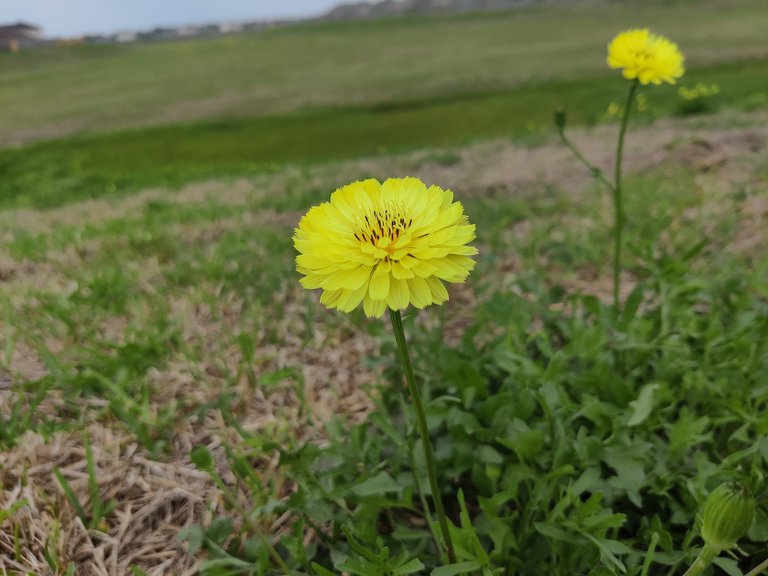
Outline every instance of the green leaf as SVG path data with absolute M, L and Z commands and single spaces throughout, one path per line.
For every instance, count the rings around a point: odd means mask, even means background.
M 629 553 L 631 549 L 617 541 L 611 540 L 602 540 L 582 531 L 580 533 L 594 544 L 600 551 L 602 559 L 614 566 L 623 573 L 626 573 L 626 568 L 619 558 L 614 554 Z
M 88 518 L 85 511 L 70 485 L 57 466 L 53 468 L 53 473 L 65 494 L 66 498 L 77 514 L 86 526 L 88 523 Z
M 738 564 L 734 559 L 730 558 L 722 557 L 718 557 L 713 560 L 713 564 L 719 567 L 730 576 L 743 576 L 743 572 L 739 569 Z
M 335 573 L 323 567 L 315 562 L 311 562 L 311 566 L 316 576 L 337 576 Z
M 626 522 L 626 514 L 617 513 L 615 514 L 605 514 L 590 516 L 584 520 L 584 526 L 593 530 L 596 530 L 612 528 L 620 528 Z
M 644 287 L 639 283 L 633 290 L 627 299 L 624 308 L 623 318 L 625 324 L 628 324 L 635 316 L 644 298 Z
M 583 540 L 577 536 L 561 528 L 550 523 L 540 522 L 535 522 L 534 526 L 537 531 L 543 535 L 554 540 L 577 544 L 583 543 Z
M 476 561 L 470 561 L 468 562 L 464 562 L 443 566 L 435 569 L 431 572 L 431 576 L 453 576 L 473 572 L 481 568 L 481 563 Z
M 636 400 L 629 403 L 633 409 L 633 413 L 626 425 L 633 427 L 643 423 L 650 415 L 653 409 L 654 403 L 654 394 L 661 386 L 657 383 L 644 385 Z
M 643 486 L 645 482 L 645 475 L 644 464 L 640 450 L 643 446 L 633 445 L 625 447 L 612 447 L 606 450 L 603 459 L 616 472 L 618 484 L 623 488 L 631 492 L 637 493 Z
M 233 532 L 233 522 L 231 517 L 218 517 L 212 521 L 210 525 L 206 528 L 205 534 L 208 539 L 219 545 L 223 545 Z
M 589 572 L 588 576 L 614 576 L 615 571 L 606 566 L 598 566 Z
M 424 564 L 418 559 L 413 559 L 408 562 L 395 569 L 393 572 L 393 576 L 398 576 L 416 573 L 424 569 Z
M 0 509 L 0 525 L 5 522 L 5 520 L 11 517 L 16 512 L 20 509 L 28 505 L 28 502 L 25 500 L 21 500 L 16 502 L 8 508 Z
M 193 525 L 188 528 L 181 530 L 178 535 L 179 540 L 188 542 L 188 552 L 191 556 L 195 556 L 200 551 L 205 540 L 205 533 L 202 527 L 198 525 Z
M 197 468 L 203 471 L 211 471 L 214 467 L 214 460 L 212 454 L 208 448 L 200 445 L 193 448 L 191 452 L 191 461 Z
M 369 478 L 353 487 L 352 491 L 359 496 L 369 496 L 378 495 L 389 492 L 399 492 L 401 487 L 387 472 L 383 471 L 378 474 Z
M 768 542 L 768 518 L 764 512 L 758 508 L 755 512 L 755 518 L 748 532 L 748 539 L 754 542 Z

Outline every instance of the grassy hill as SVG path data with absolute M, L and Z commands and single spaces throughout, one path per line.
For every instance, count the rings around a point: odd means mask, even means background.
M 0 57 L 0 143 L 11 144 L 55 136 L 192 120 L 253 117 L 317 106 L 344 106 L 508 89 L 532 80 L 569 79 L 608 72 L 604 66 L 605 43 L 620 29 L 647 25 L 677 40 L 693 68 L 768 55 L 765 32 L 768 27 L 768 11 L 763 0 L 712 0 L 695 5 L 637 1 L 630 4 L 535 8 L 488 14 L 418 17 L 375 21 L 306 24 L 259 33 L 198 40 L 145 44 L 69 47 Z
M 573 124 L 605 122 L 609 103 L 622 100 L 626 82 L 605 65 L 605 45 L 616 32 L 628 27 L 646 25 L 673 38 L 686 53 L 688 70 L 682 85 L 717 84 L 721 93 L 711 102 L 714 108 L 751 109 L 768 105 L 764 79 L 768 70 L 768 45 L 764 40 L 768 14 L 762 0 L 713 1 L 688 4 L 649 3 L 624 5 L 553 6 L 494 13 L 402 18 L 375 21 L 314 23 L 222 38 L 148 44 L 66 47 L 1 57 L 0 65 L 0 133 L 0 143 L 27 143 L 20 149 L 0 150 L 0 207 L 28 206 L 45 207 L 106 195 L 124 195 L 146 187 L 180 185 L 193 180 L 249 175 L 290 163 L 306 163 L 405 151 L 430 146 L 450 147 L 489 137 L 539 137 L 550 130 L 553 110 L 563 107 Z M 640 121 L 682 112 L 676 87 L 646 89 L 647 109 Z

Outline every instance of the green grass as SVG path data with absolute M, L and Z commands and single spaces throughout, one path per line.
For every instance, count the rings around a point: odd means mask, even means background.
M 55 573 L 74 574 L 75 564 L 59 534 L 76 534 L 72 519 L 118 540 L 125 531 L 124 517 L 143 514 L 109 468 L 117 454 L 157 461 L 198 479 L 194 464 L 220 486 L 212 499 L 177 516 L 175 499 L 148 519 L 140 547 L 194 514 L 182 552 L 171 539 L 161 547 L 202 561 L 202 574 L 304 575 L 405 573 L 438 563 L 418 482 L 422 464 L 412 446 L 413 414 L 402 394 L 402 378 L 386 322 L 328 311 L 298 285 L 291 235 L 298 216 L 353 172 L 413 171 L 415 159 L 389 153 L 421 150 L 421 161 L 457 174 L 491 167 L 474 140 L 508 135 L 523 142 L 546 135 L 555 108 L 566 107 L 571 124 L 602 123 L 609 102 L 622 100 L 627 84 L 603 66 L 604 37 L 643 12 L 691 44 L 693 57 L 685 83 L 718 83 L 722 92 L 706 104 L 712 110 L 765 108 L 767 61 L 756 30 L 765 21 L 759 3 L 704 3 L 566 12 L 546 9 L 503 14 L 299 26 L 256 36 L 198 42 L 31 53 L 3 61 L 2 82 L 17 99 L 55 87 L 81 91 L 82 102 L 49 100 L 40 110 L 40 123 L 60 113 L 96 133 L 109 114 L 147 104 L 113 125 L 151 124 L 185 92 L 197 99 L 192 76 L 170 74 L 183 50 L 198 51 L 200 70 L 218 66 L 229 83 L 236 50 L 295 47 L 283 54 L 259 52 L 263 70 L 308 58 L 297 46 L 338 60 L 317 65 L 337 76 L 322 78 L 308 65 L 267 78 L 273 105 L 228 111 L 248 115 L 68 137 L 0 152 L 0 208 L 31 208 L 2 213 L 0 274 L 0 449 L 10 454 L 0 479 L 33 501 L 1 508 L 0 565 L 10 558 L 36 574 L 47 564 Z M 766 193 L 766 151 L 717 165 L 702 173 L 683 165 L 673 149 L 664 162 L 625 177 L 626 272 L 636 285 L 618 318 L 607 302 L 611 231 L 602 188 L 548 178 L 533 182 L 502 176 L 457 194 L 477 229 L 478 263 L 465 288 L 452 287 L 450 302 L 409 316 L 406 327 L 419 385 L 423 391 L 448 509 L 465 573 L 490 565 L 515 576 L 680 576 L 699 549 L 695 512 L 708 492 L 723 481 L 739 479 L 759 497 L 760 509 L 735 558 L 721 557 L 715 574 L 740 575 L 763 559 L 768 538 L 765 464 L 768 459 L 768 259 L 763 249 L 741 242 L 746 229 L 760 237 L 758 210 Z M 370 50 L 389 37 L 399 48 L 375 56 L 378 76 L 357 93 L 349 92 L 359 56 L 346 49 L 353 40 Z M 641 124 L 682 112 L 674 87 L 644 89 L 651 110 L 635 117 Z M 317 107 L 297 109 L 290 97 L 302 72 L 318 83 Z M 575 48 L 561 61 L 535 40 L 547 24 Z M 444 52 L 460 28 L 472 37 L 477 54 Z M 433 77 L 410 61 L 425 33 L 442 51 L 423 49 Z M 161 71 L 170 73 L 143 92 L 119 94 L 132 78 L 140 84 Z M 364 411 L 368 386 L 374 408 L 360 425 L 346 421 Z M 166 188 L 203 178 L 221 180 L 171 193 Z M 95 443 L 106 434 L 127 450 L 114 453 Z M 273 542 L 287 569 L 275 568 L 266 542 Z M 32 460 L 28 455 L 32 432 L 42 438 Z M 100 196 L 110 203 L 62 206 Z M 520 50 L 520 68 L 509 65 L 510 50 Z M 731 122 L 749 124 L 755 116 L 736 113 Z M 154 568 L 139 557 L 133 575 Z M 10 132 L 18 118 L 4 116 L 0 123 Z M 481 59 L 473 85 L 471 58 Z M 64 88 L 66 70 L 78 84 Z M 141 464 L 131 474 L 155 474 Z M 139 188 L 161 187 L 132 198 Z M 236 185 L 227 177 L 252 176 Z
M 271 170 L 285 164 L 298 164 L 391 153 L 430 147 L 460 146 L 479 139 L 508 136 L 517 138 L 550 132 L 553 111 L 564 107 L 572 123 L 589 124 L 602 121 L 609 101 L 622 101 L 627 84 L 620 78 L 605 74 L 572 81 L 529 82 L 520 87 L 500 92 L 446 95 L 440 98 L 401 100 L 367 106 L 328 108 L 243 120 L 212 121 L 141 129 L 98 135 L 73 137 L 36 144 L 17 150 L 0 151 L 0 207 L 26 206 L 42 208 L 90 198 L 128 194 L 145 187 L 176 186 L 198 179 L 249 175 Z M 694 85 L 699 82 L 719 84 L 722 91 L 710 104 L 717 108 L 754 108 L 755 97 L 765 93 L 763 79 L 768 72 L 768 60 L 757 60 L 690 70 L 682 85 Z M 674 86 L 644 89 L 654 116 L 674 115 L 682 104 Z
M 308 24 L 256 33 L 211 39 L 132 45 L 63 47 L 0 57 L 0 142 L 15 142 L 60 135 L 207 118 L 247 118 L 308 107 L 363 104 L 505 90 L 531 80 L 576 79 L 603 71 L 606 44 L 620 29 L 647 25 L 677 41 L 694 67 L 767 55 L 764 31 L 768 26 L 768 14 L 762 0 L 703 0 L 694 4 L 657 1 L 525 9 L 502 13 L 397 19 L 373 22 Z
M 521 576 L 587 574 L 595 576 L 637 575 L 654 532 L 661 536 L 651 573 L 679 575 L 696 550 L 695 512 L 704 495 L 722 480 L 739 478 L 764 495 L 763 457 L 767 390 L 765 282 L 768 265 L 764 253 L 741 254 L 728 248 L 741 225 L 737 216 L 749 199 L 766 193 L 759 174 L 743 194 L 705 193 L 717 174 L 698 174 L 673 162 L 626 177 L 628 269 L 639 283 L 620 321 L 598 299 L 571 284 L 574 277 L 608 272 L 610 233 L 596 191 L 531 185 L 515 194 L 485 189 L 461 199 L 477 230 L 481 253 L 468 287 L 479 299 L 471 308 L 457 301 L 422 312 L 407 325 L 418 380 L 424 391 L 450 517 L 460 521 L 456 489 L 461 488 L 484 549 L 493 563 Z M 86 426 L 105 426 L 129 435 L 149 459 L 197 464 L 213 475 L 235 474 L 237 494 L 225 496 L 210 524 L 201 519 L 184 534 L 191 553 L 207 560 L 204 574 L 245 567 L 257 574 L 275 574 L 253 522 L 265 532 L 286 512 L 296 519 L 292 531 L 279 534 L 278 552 L 298 574 L 324 575 L 311 561 L 340 572 L 360 561 L 340 526 L 349 526 L 362 546 L 433 565 L 437 562 L 421 513 L 407 439 L 414 416 L 402 402 L 399 374 L 387 325 L 325 310 L 298 290 L 290 235 L 296 212 L 327 197 L 337 164 L 266 175 L 230 204 L 223 196 L 227 183 L 214 185 L 205 198 L 180 196 L 116 199 L 114 216 L 94 219 L 36 212 L 46 224 L 31 231 L 9 220 L 2 246 L 19 267 L 46 270 L 46 281 L 10 285 L 0 295 L 5 303 L 2 336 L 6 350 L 22 343 L 44 359 L 49 374 L 15 384 L 0 425 L 2 448 L 12 451 L 30 430 L 47 439 L 61 429 L 77 436 Z M 313 394 L 340 385 L 334 371 L 312 383 L 312 367 L 341 342 L 360 338 L 365 332 L 381 349 L 360 360 L 374 381 L 392 382 L 379 388 L 377 410 L 357 427 L 337 418 L 318 424 L 327 440 L 321 447 L 296 439 L 297 422 L 313 422 Z M 119 517 L 99 495 L 111 493 L 102 484 L 61 500 L 111 535 L 119 528 Z M 768 532 L 768 520 L 762 513 L 741 546 L 751 557 L 731 562 L 743 572 L 761 558 Z M 222 438 L 228 466 L 205 455 L 210 437 Z M 275 418 L 254 433 L 246 426 L 268 404 Z M 428 156 L 460 170 L 461 148 Z M 309 526 L 322 530 L 322 541 L 303 546 Z M 477 550 L 467 530 L 456 534 L 465 551 Z M 262 196 L 252 192 L 270 184 L 286 193 Z M 189 454 L 190 430 L 199 431 L 202 444 Z M 456 317 L 461 317 L 458 341 L 446 343 Z M 279 471 L 266 477 L 262 471 L 279 456 Z M 510 234 L 513 225 L 524 222 L 528 233 Z M 274 360 L 285 351 L 288 360 L 283 367 Z M 62 403 L 51 412 L 52 397 Z

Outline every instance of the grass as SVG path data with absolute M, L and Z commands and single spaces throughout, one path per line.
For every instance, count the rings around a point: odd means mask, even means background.
M 394 101 L 377 105 L 321 109 L 259 118 L 174 125 L 97 135 L 72 137 L 0 152 L 0 168 L 5 176 L 0 183 L 0 206 L 42 208 L 85 199 L 128 194 L 147 187 L 176 186 L 195 180 L 250 175 L 291 163 L 303 164 L 337 159 L 385 154 L 430 147 L 460 146 L 479 139 L 505 136 L 522 138 L 549 133 L 553 109 L 565 108 L 572 123 L 591 124 L 604 119 L 609 102 L 622 99 L 624 86 L 621 79 L 604 75 L 569 81 L 530 82 L 510 91 L 452 95 L 439 98 Z M 768 60 L 757 60 L 690 70 L 683 85 L 717 83 L 723 91 L 711 102 L 710 107 L 741 109 L 754 108 L 755 97 L 764 93 L 760 79 L 768 72 Z M 647 117 L 669 116 L 678 112 L 682 101 L 672 87 L 643 91 L 652 110 Z
M 317 23 L 270 30 L 262 33 L 153 44 L 65 47 L 0 57 L 0 109 L 11 112 L 0 116 L 0 142 L 12 143 L 82 132 L 93 132 L 200 119 L 250 118 L 311 107 L 346 106 L 504 91 L 526 82 L 589 77 L 603 72 L 605 46 L 617 30 L 645 24 L 678 41 L 694 68 L 767 56 L 763 33 L 768 23 L 762 0 L 709 0 L 674 3 L 655 1 L 527 9 L 490 14 L 411 18 L 357 23 Z
M 225 568 L 268 573 L 271 564 L 263 534 L 275 534 L 279 554 L 299 573 L 323 575 L 312 563 L 356 570 L 362 546 L 384 566 L 432 561 L 429 537 L 414 509 L 417 500 L 406 441 L 410 411 L 400 420 L 399 388 L 383 386 L 378 405 L 347 383 L 396 379 L 390 338 L 382 323 L 326 312 L 296 288 L 290 232 L 299 212 L 326 196 L 332 181 L 361 168 L 352 160 L 262 174 L 235 193 L 226 182 L 112 200 L 112 216 L 68 206 L 37 212 L 35 224 L 7 219 L 4 247 L 16 262 L 2 296 L 8 304 L 3 337 L 12 372 L 20 355 L 38 357 L 46 368 L 43 376 L 18 377 L 0 440 L 10 454 L 23 454 L 26 432 L 39 433 L 45 443 L 69 431 L 77 444 L 90 432 L 78 458 L 87 464 L 87 476 L 52 459 L 57 475 L 38 463 L 33 474 L 46 474 L 47 509 L 66 526 L 78 515 L 112 535 L 139 491 L 114 492 L 110 436 L 160 464 L 193 461 L 219 479 L 194 490 L 213 503 L 226 493 L 211 522 L 189 505 L 178 520 L 191 553 L 205 559 L 204 574 Z M 596 189 L 523 181 L 513 197 L 492 182 L 461 199 L 478 229 L 481 257 L 469 287 L 475 303 L 456 290 L 447 308 L 431 310 L 408 325 L 419 380 L 430 398 L 429 411 L 445 485 L 461 487 L 489 555 L 520 574 L 584 572 L 595 565 L 616 574 L 619 564 L 636 569 L 654 529 L 664 542 L 652 562 L 662 572 L 679 569 L 695 550 L 693 519 L 697 501 L 723 477 L 759 477 L 750 447 L 763 423 L 765 358 L 760 338 L 761 299 L 768 263 L 763 252 L 743 253 L 728 248 L 744 222 L 738 214 L 765 192 L 758 153 L 744 194 L 730 194 L 728 172 L 697 173 L 671 159 L 627 178 L 629 268 L 642 289 L 627 301 L 634 314 L 618 326 L 593 294 L 609 293 L 606 245 L 610 235 Z M 494 167 L 484 145 L 425 156 L 438 175 Z M 48 565 L 69 566 L 74 554 L 64 537 L 60 548 L 48 553 Z M 340 411 L 354 414 L 363 404 L 370 420 L 357 426 L 327 416 Z M 360 547 L 349 549 L 333 525 L 351 528 Z M 148 525 L 122 548 L 142 545 L 158 524 Z M 759 556 L 761 522 L 743 546 Z M 412 155 L 375 160 L 384 165 L 413 166 Z M 120 553 L 111 540 L 93 540 L 107 555 Z M 8 519 L 23 534 L 23 506 Z M 300 544 L 314 530 L 322 530 L 322 543 Z M 410 528 L 388 535 L 387 523 L 397 520 Z M 183 551 L 170 550 L 180 567 L 192 559 Z M 236 492 L 225 475 L 222 458 L 235 473 Z M 458 522 L 459 502 L 449 498 L 449 514 Z M 380 541 L 392 547 L 389 559 L 377 555 Z M 286 513 L 297 519 L 294 525 L 275 528 Z M 278 198 L 258 192 L 275 187 L 286 192 Z M 136 559 L 134 566 L 151 574 L 151 565 Z M 325 437 L 322 451 L 306 439 Z M 190 467 L 179 485 L 195 478 Z

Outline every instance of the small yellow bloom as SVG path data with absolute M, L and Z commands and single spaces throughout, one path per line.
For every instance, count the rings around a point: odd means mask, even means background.
M 609 118 L 616 117 L 620 117 L 623 112 L 623 108 L 619 103 L 615 102 L 611 102 L 608 107 L 606 114 Z
M 475 226 L 469 223 L 460 202 L 453 202 L 453 192 L 434 186 L 428 187 L 416 178 L 387 179 L 383 184 L 371 179 L 350 184 L 332 193 L 330 200 L 312 208 L 301 219 L 293 237 L 294 245 L 300 254 L 296 257 L 297 271 L 304 276 L 299 282 L 307 289 L 322 288 L 321 303 L 328 307 L 350 312 L 362 303 L 367 317 L 380 317 L 386 309 L 401 310 L 411 304 L 418 308 L 445 302 L 449 297 L 443 282 L 463 283 L 476 263 L 469 257 L 477 254 L 477 249 L 468 245 L 475 237 Z
M 607 62 L 610 67 L 623 69 L 623 76 L 628 79 L 637 79 L 644 85 L 651 83 L 658 85 L 664 82 L 675 84 L 676 80 L 684 75 L 684 58 L 676 45 L 665 38 L 651 33 L 648 29 L 635 29 L 623 32 L 616 36 L 609 45 Z

